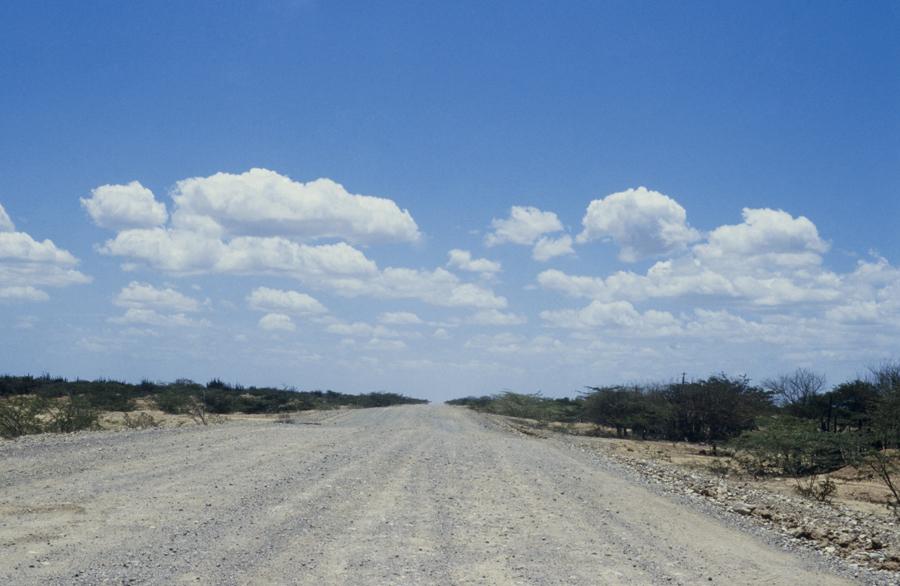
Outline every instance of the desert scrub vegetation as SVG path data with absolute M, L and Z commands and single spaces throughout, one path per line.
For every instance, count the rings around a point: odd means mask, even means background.
M 750 385 L 748 378 L 719 375 L 688 382 L 642 386 L 589 387 L 589 392 L 584 398 L 584 416 L 588 421 L 615 429 L 618 437 L 627 437 L 630 433 L 644 439 L 660 439 L 706 443 L 716 449 L 719 444 L 753 428 L 757 417 L 773 408 L 768 392 Z
M 746 470 L 755 475 L 775 475 L 793 477 L 824 474 L 846 467 L 851 467 L 864 471 L 887 487 L 890 496 L 885 503 L 895 514 L 900 514 L 900 391 L 900 363 L 886 363 L 871 369 L 869 377 L 843 383 L 824 393 L 824 378 L 803 370 L 763 383 L 771 392 L 780 412 L 758 420 L 756 428 L 737 437 L 732 444 Z M 826 482 L 817 484 L 798 480 L 798 492 L 822 500 L 831 496 Z
M 151 413 L 141 412 L 134 415 L 126 412 L 123 418 L 123 426 L 128 429 L 142 429 L 155 428 L 160 426 L 160 423 Z
M 837 484 L 827 476 L 821 478 L 817 475 L 796 479 L 795 492 L 806 498 L 809 498 L 821 502 L 830 502 L 837 490 Z
M 0 404 L 0 437 L 7 438 L 13 438 L 43 431 L 43 425 L 42 415 L 44 414 L 46 401 L 35 397 L 27 396 L 18 396 L 3 400 Z
M 365 408 L 407 404 L 426 403 L 426 401 L 394 393 L 378 392 L 355 395 L 340 393 L 333 391 L 301 391 L 294 389 L 282 389 L 247 387 L 227 384 L 216 378 L 204 385 L 185 379 L 180 379 L 170 384 L 141 383 L 154 389 L 147 393 L 161 411 L 174 414 L 192 414 L 199 419 L 204 413 L 223 415 L 232 413 L 271 414 L 296 411 L 345 407 Z
M 465 406 L 476 410 L 505 416 L 529 419 L 544 423 L 552 421 L 565 422 L 571 422 L 579 420 L 582 408 L 579 402 L 567 398 L 557 399 L 545 397 L 539 393 L 529 394 L 522 394 L 507 391 L 499 394 L 476 397 L 467 397 L 447 401 L 447 404 Z
M 47 432 L 66 433 L 97 428 L 100 412 L 82 397 L 69 397 L 50 399 L 37 396 L 17 396 L 0 400 L 0 437 L 10 439 L 24 435 Z
M 48 376 L 6 376 L 0 376 L 0 437 L 11 438 L 34 433 L 75 431 L 96 428 L 102 412 L 124 412 L 123 425 L 127 428 L 153 427 L 159 424 L 150 414 L 136 413 L 138 402 L 152 405 L 167 414 L 184 415 L 203 425 L 222 421 L 224 415 L 233 413 L 272 414 L 318 409 L 381 407 L 402 404 L 426 403 L 426 401 L 388 392 L 377 392 L 362 394 L 348 394 L 327 390 L 301 391 L 294 388 L 247 387 L 229 384 L 217 379 L 201 384 L 188 379 L 179 379 L 171 383 L 162 383 L 145 380 L 138 384 L 101 379 L 92 381 L 68 379 Z
M 758 421 L 758 428 L 744 433 L 731 442 L 730 446 L 735 449 L 739 461 L 743 468 L 755 477 L 770 476 L 799 476 L 831 472 L 857 459 L 859 454 L 868 449 L 861 437 L 847 434 L 825 433 L 818 427 L 817 422 L 786 415 L 777 415 Z

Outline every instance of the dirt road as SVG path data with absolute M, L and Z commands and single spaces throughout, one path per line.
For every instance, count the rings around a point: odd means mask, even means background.
M 615 468 L 553 442 L 509 434 L 475 413 L 447 406 L 412 406 L 328 414 L 320 425 L 239 422 L 207 427 L 35 437 L 0 443 L 0 584 L 192 583 L 223 584 L 842 584 L 849 583 L 812 560 L 780 549 L 734 527 L 661 496 L 616 473 Z

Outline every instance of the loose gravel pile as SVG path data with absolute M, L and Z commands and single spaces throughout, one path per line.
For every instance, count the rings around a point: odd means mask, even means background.
M 776 493 L 755 487 L 749 483 L 712 478 L 701 473 L 690 473 L 674 469 L 661 463 L 637 460 L 619 456 L 617 460 L 638 473 L 664 486 L 683 493 L 703 497 L 718 506 L 741 515 L 751 517 L 767 527 L 774 529 L 798 542 L 817 547 L 827 554 L 844 558 L 855 564 L 891 571 L 900 571 L 900 535 L 896 521 L 853 510 L 838 503 L 822 503 Z

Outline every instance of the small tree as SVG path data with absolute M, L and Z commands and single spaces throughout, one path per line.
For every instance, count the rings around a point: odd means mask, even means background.
M 196 423 L 201 423 L 205 426 L 209 424 L 209 420 L 207 407 L 204 398 L 191 395 L 186 403 L 185 412 Z
M 895 515 L 900 516 L 900 480 L 897 475 L 898 471 L 898 466 L 895 458 L 892 459 L 888 454 L 883 451 L 874 450 L 864 460 L 869 467 L 888 489 L 891 495 L 887 505 L 893 511 Z
M 872 369 L 872 379 L 877 393 L 876 408 L 873 414 L 875 430 L 884 447 L 896 448 L 900 446 L 900 362 L 888 362 Z
M 628 436 L 628 430 L 632 428 L 642 409 L 642 399 L 640 390 L 635 387 L 589 387 L 590 393 L 584 398 L 584 413 L 586 418 L 593 423 L 614 427 L 619 438 Z
M 686 384 L 671 384 L 664 391 L 672 409 L 671 421 L 668 436 L 672 439 L 705 442 L 711 444 L 715 452 L 716 443 L 727 440 L 755 427 L 755 419 L 771 409 L 771 399 L 767 392 L 750 385 L 746 377 L 733 378 L 721 374 Z
M 783 375 L 763 381 L 763 388 L 770 392 L 778 405 L 785 408 L 792 415 L 809 418 L 817 418 L 818 414 L 816 410 L 816 398 L 825 386 L 826 381 L 825 376 L 804 368 L 799 368 L 792 373 Z
M 851 430 L 862 431 L 871 427 L 873 419 L 873 412 L 877 409 L 878 395 L 876 385 L 869 381 L 857 379 L 839 385 L 822 397 L 822 402 L 825 407 L 823 430 L 836 432 Z

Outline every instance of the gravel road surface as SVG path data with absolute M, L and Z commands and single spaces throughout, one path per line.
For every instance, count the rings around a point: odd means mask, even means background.
M 482 415 L 449 406 L 406 406 L 313 415 L 302 424 L 235 422 L 207 427 L 29 437 L 0 443 L 0 584 L 508 584 L 851 584 L 812 556 L 786 551 L 731 524 L 656 493 L 595 458 L 557 443 L 508 433 Z

